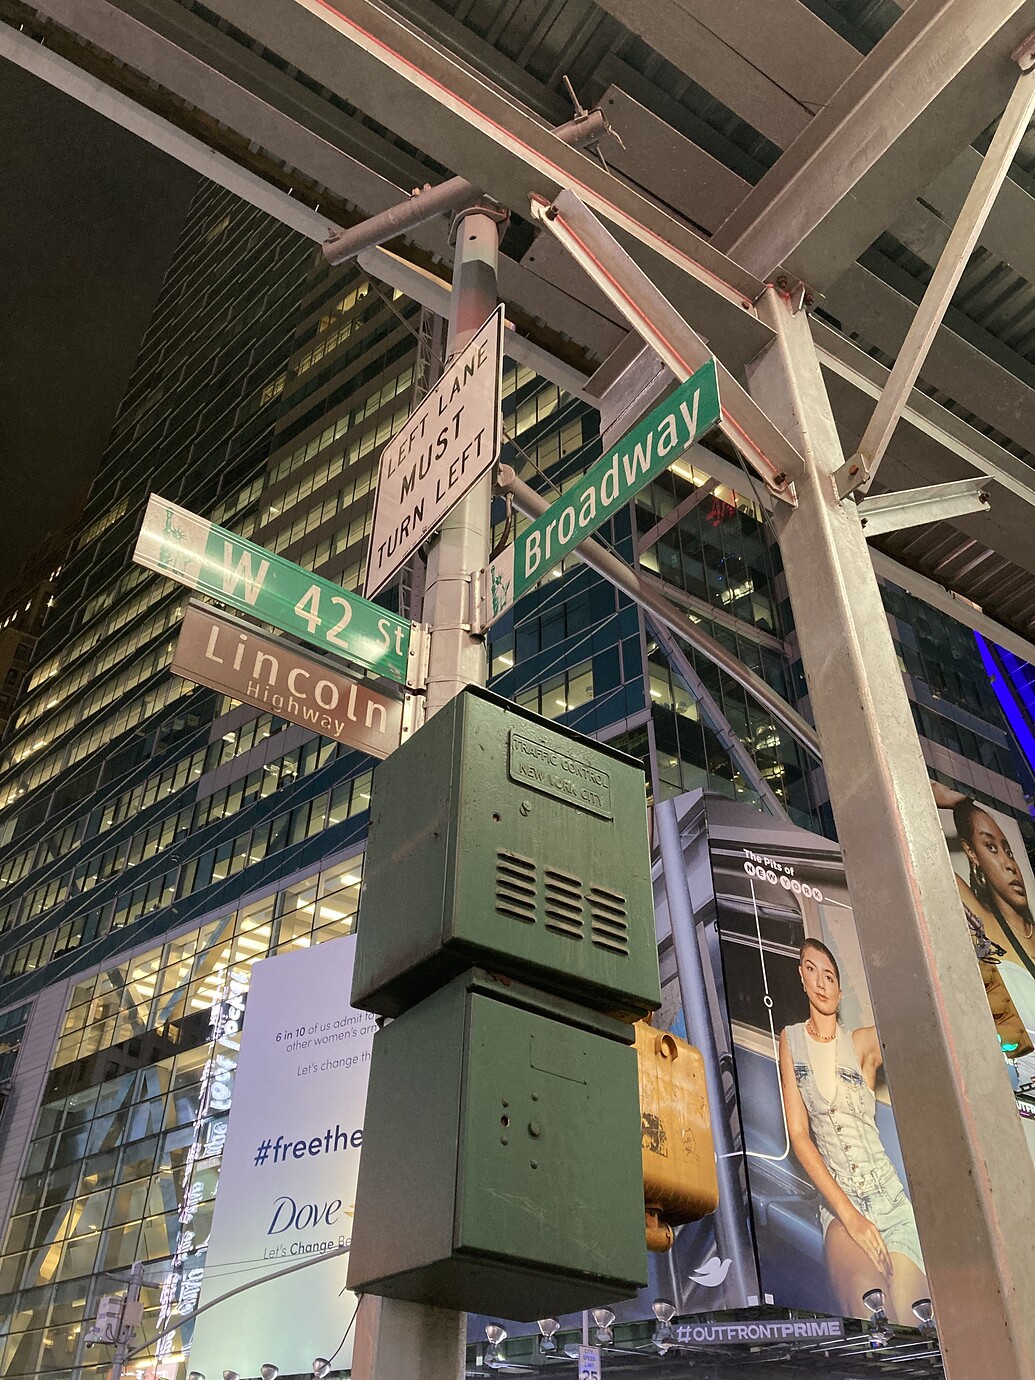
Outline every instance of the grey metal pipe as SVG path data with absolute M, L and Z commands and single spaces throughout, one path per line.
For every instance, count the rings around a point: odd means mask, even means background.
M 673 668 L 686 683 L 699 704 L 702 715 L 722 745 L 729 753 L 749 784 L 759 796 L 764 810 L 787 823 L 791 821 L 786 809 L 762 774 L 746 746 L 734 730 L 671 632 L 658 618 L 648 613 L 647 622 Z
M 803 717 L 765 681 L 662 596 L 650 588 L 631 567 L 592 538 L 588 538 L 575 547 L 575 554 L 588 565 L 603 575 L 672 631 L 692 645 L 745 689 L 798 742 L 818 760 L 822 756 L 819 736 Z M 501 465 L 496 488 L 512 497 L 519 511 L 535 519 L 551 506 L 549 501 L 517 477 L 511 466 Z
M 655 809 L 678 982 L 688 1039 L 703 1057 L 720 1197 L 715 1215 L 719 1252 L 731 1260 L 730 1278 L 741 1306 L 759 1294 L 756 1258 L 748 1227 L 740 1171 L 742 1161 L 733 1140 L 710 1008 L 697 926 L 689 890 L 675 801 L 671 799 L 655 803 Z
M 334 232 L 322 245 L 323 253 L 329 264 L 338 265 L 353 259 L 360 253 L 408 231 L 439 215 L 456 213 L 483 199 L 484 194 L 466 179 L 455 177 L 434 186 L 416 190 L 409 199 L 368 218 L 355 226 Z M 599 140 L 608 129 L 602 111 L 595 109 L 554 129 L 552 134 L 570 147 L 581 147 Z

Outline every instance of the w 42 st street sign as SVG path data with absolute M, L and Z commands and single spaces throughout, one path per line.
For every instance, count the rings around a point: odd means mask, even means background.
M 343 657 L 378 674 L 407 685 L 417 684 L 419 669 L 419 643 L 414 624 L 222 528 L 157 495 L 151 495 L 133 557 L 134 561 L 315 646 Z
M 570 552 L 676 460 L 691 443 L 712 428 L 721 418 L 715 362 L 710 359 L 666 398 L 562 496 L 491 563 L 483 577 L 482 626 L 489 626 Z

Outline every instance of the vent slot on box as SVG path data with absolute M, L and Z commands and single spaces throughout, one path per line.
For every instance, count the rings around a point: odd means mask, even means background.
M 582 882 L 575 876 L 547 867 L 544 871 L 545 889 L 545 923 L 548 930 L 581 940 L 584 927 Z
M 496 857 L 495 890 L 495 905 L 498 913 L 529 923 L 535 923 L 537 908 L 537 882 L 535 861 L 512 852 L 498 849 Z
M 625 898 L 620 894 L 604 888 L 594 887 L 587 892 L 591 919 L 591 937 L 594 944 L 616 954 L 629 956 L 627 904 Z

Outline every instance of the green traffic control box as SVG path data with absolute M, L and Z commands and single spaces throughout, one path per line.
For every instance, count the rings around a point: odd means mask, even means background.
M 374 1040 L 348 1276 L 349 1289 L 499 1317 L 532 1320 L 629 1298 L 647 1282 L 637 1070 L 630 1026 L 487 972 L 472 969 L 378 1031 Z
M 643 768 L 635 759 L 531 713 L 478 687 L 467 687 L 375 770 L 351 1004 L 382 1015 L 397 1015 L 472 965 L 490 966 L 627 1020 L 639 1019 L 661 1004 L 653 910 Z

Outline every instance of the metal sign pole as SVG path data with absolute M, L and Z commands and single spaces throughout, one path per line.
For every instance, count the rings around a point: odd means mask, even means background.
M 490 548 L 491 473 L 482 478 L 443 522 L 429 555 L 425 589 L 424 618 L 431 626 L 426 712 L 428 719 L 467 684 L 485 685 L 487 675 L 484 638 L 470 632 L 470 585 L 472 575 L 487 565 Z M 500 214 L 480 205 L 459 216 L 456 226 L 456 253 L 452 307 L 447 348 L 450 356 L 462 349 L 496 308 Z
M 812 706 L 822 741 L 823 762 L 863 953 L 948 1374 L 954 1380 L 987 1374 L 999 1380 L 1029 1380 L 1035 1373 L 1035 1236 L 1035 1175 L 992 1024 L 881 598 L 855 505 L 838 500 L 834 478 L 843 456 L 806 316 L 769 287 L 758 310 L 777 338 L 749 369 L 751 394 L 805 457 L 805 472 L 796 482 L 797 508 L 785 506 L 774 516 Z
M 428 718 L 469 684 L 484 685 L 488 677 L 483 636 L 472 634 L 470 620 L 470 586 L 472 574 L 487 565 L 490 549 L 491 474 L 486 474 L 444 520 L 429 556 L 423 616 L 431 626 L 426 712 Z M 399 1380 L 406 1375 L 428 1380 L 463 1380 L 466 1358 L 466 1314 L 369 1294 L 360 1299 L 352 1374 L 355 1380 Z M 447 351 L 451 356 L 463 348 L 495 309 L 500 213 L 489 207 L 475 206 L 457 218 L 454 285 Z
M 109 1380 L 121 1380 L 127 1360 L 133 1354 L 131 1349 L 136 1335 L 136 1329 L 140 1312 L 139 1304 L 143 1277 L 143 1264 L 138 1261 L 133 1264 L 120 1318 L 120 1329 Z

